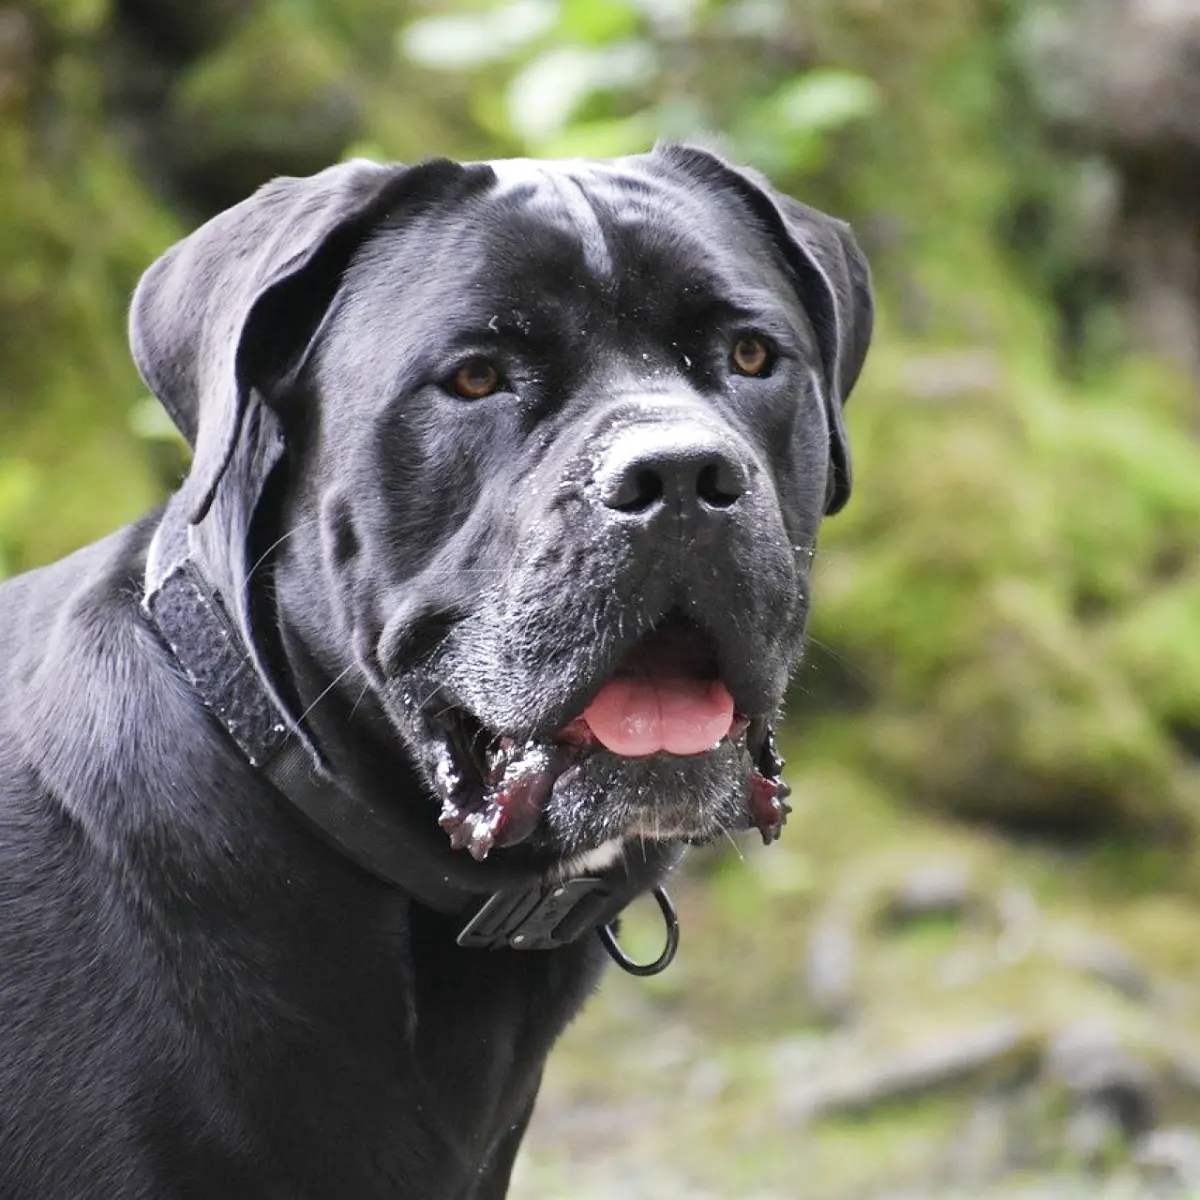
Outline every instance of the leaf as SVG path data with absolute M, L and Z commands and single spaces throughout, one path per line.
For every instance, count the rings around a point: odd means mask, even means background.
M 108 0 L 42 0 L 43 5 L 49 10 L 50 19 L 57 24 L 61 31 L 76 37 L 92 35 L 104 29 L 111 16 Z
M 789 83 L 764 100 L 751 105 L 741 116 L 731 133 L 740 153 L 770 173 L 806 173 L 818 171 L 824 166 L 831 148 L 830 135 L 845 125 L 872 115 L 878 109 L 879 99 L 875 84 L 861 76 L 840 70 L 814 70 Z
M 653 76 L 655 56 L 649 44 L 639 41 L 628 41 L 605 48 L 565 47 L 548 51 L 535 59 L 513 79 L 508 89 L 506 106 L 510 123 L 517 134 L 528 141 L 536 143 L 563 129 L 574 114 L 591 95 L 599 91 L 635 88 Z
M 777 91 L 767 105 L 777 122 L 792 131 L 832 131 L 877 112 L 879 104 L 878 90 L 870 80 L 854 73 L 830 69 L 811 71 Z
M 636 34 L 641 26 L 641 15 L 635 5 L 625 0 L 564 0 L 558 30 L 559 36 L 566 40 L 593 46 L 610 44 Z
M 447 70 L 463 70 L 505 60 L 528 46 L 553 28 L 558 19 L 558 5 L 552 0 L 515 0 L 491 11 L 426 17 L 413 22 L 400 35 L 401 50 L 406 57 L 419 65 Z
M 659 134 L 650 113 L 642 112 L 629 117 L 577 123 L 567 127 L 538 146 L 539 153 L 551 158 L 612 158 L 648 150 Z
M 0 521 L 5 521 L 25 508 L 36 494 L 36 472 L 32 464 L 19 458 L 0 461 Z

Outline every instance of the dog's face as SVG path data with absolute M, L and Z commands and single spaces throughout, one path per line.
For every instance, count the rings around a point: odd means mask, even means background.
M 277 562 L 278 605 L 316 662 L 370 694 L 437 797 L 428 817 L 477 858 L 522 842 L 553 858 L 572 856 L 632 837 L 700 841 L 751 823 L 771 837 L 781 819 L 771 733 L 789 676 L 802 654 L 813 551 L 821 516 L 844 503 L 850 477 L 839 409 L 860 368 L 871 326 L 865 267 L 845 230 L 701 151 L 673 148 L 615 163 L 428 165 L 404 173 L 397 195 L 318 234 L 310 257 L 246 301 L 234 363 L 238 435 L 259 392 L 281 423 L 289 451 Z M 200 396 L 196 474 L 204 472 L 204 396 Z M 228 461 L 209 470 L 209 487 L 229 488 Z

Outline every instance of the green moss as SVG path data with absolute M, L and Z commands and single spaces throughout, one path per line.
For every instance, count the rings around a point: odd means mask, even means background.
M 122 337 L 126 308 L 138 273 L 172 237 L 176 226 L 148 196 L 100 120 L 100 83 L 81 41 L 72 42 L 30 86 L 58 116 L 53 137 L 46 137 L 40 108 L 13 106 L 0 123 L 0 250 L 0 363 L 6 391 L 0 408 L 0 489 L 0 558 L 10 571 L 58 556 L 116 526 L 153 502 L 161 492 L 142 447 L 127 425 L 129 414 L 143 392 Z M 53 11 L 64 23 L 54 33 L 80 37 L 93 31 L 92 18 L 77 5 Z M 15 497 L 13 479 L 22 481 Z
M 818 580 L 817 637 L 863 669 L 880 699 L 865 720 L 864 743 L 873 765 L 920 797 L 966 812 L 1092 828 L 1108 824 L 1158 836 L 1195 829 L 1200 810 L 1170 728 L 1196 710 L 1197 621 L 1191 577 L 1174 578 L 1200 531 L 1200 451 L 1184 432 L 1176 400 L 1138 394 L 1125 406 L 1072 392 L 1051 379 L 996 371 L 985 390 L 933 397 L 899 385 L 908 377 L 936 393 L 938 355 L 885 343 L 850 418 L 861 487 L 852 507 L 829 530 Z
M 188 131 L 178 139 L 188 173 L 217 170 L 244 182 L 247 192 L 273 174 L 310 174 L 335 161 L 361 130 L 361 96 L 346 49 L 300 7 L 276 4 L 262 6 L 238 29 L 237 34 L 185 73 L 173 91 L 170 114 L 178 129 Z
M 965 1119 L 962 1102 L 958 1098 L 944 1097 L 925 1097 L 888 1106 L 870 1114 L 828 1119 L 820 1122 L 802 1138 L 802 1159 L 813 1190 L 802 1193 L 826 1200 L 851 1196 L 876 1188 L 881 1180 L 889 1180 L 893 1186 L 934 1176 Z

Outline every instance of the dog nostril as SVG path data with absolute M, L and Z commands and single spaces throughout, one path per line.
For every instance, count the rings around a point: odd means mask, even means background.
M 614 488 L 603 499 L 607 507 L 625 513 L 638 513 L 646 511 L 661 500 L 664 495 L 663 479 L 657 471 L 648 468 L 625 471 Z
M 712 508 L 728 508 L 738 500 L 745 490 L 745 482 L 727 460 L 722 459 L 705 465 L 697 478 L 697 493 L 702 502 Z

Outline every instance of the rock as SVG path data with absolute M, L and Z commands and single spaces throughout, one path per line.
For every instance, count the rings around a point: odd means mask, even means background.
M 931 403 L 961 404 L 974 399 L 988 399 L 1000 393 L 1003 385 L 1003 376 L 996 354 L 982 349 L 943 353 L 912 358 L 904 364 L 898 380 L 899 385 L 916 400 Z
M 1006 1097 L 989 1093 L 976 1101 L 966 1124 L 949 1149 L 946 1163 L 947 1173 L 957 1180 L 976 1185 L 1004 1170 L 1009 1159 L 1012 1136 L 1010 1105 Z
M 996 948 L 997 957 L 1002 962 L 1010 964 L 1020 962 L 1033 952 L 1041 933 L 1041 919 L 1036 899 L 1028 889 L 1021 887 L 1011 887 L 1005 889 L 997 899 L 997 908 L 1001 929 Z
M 934 1091 L 952 1085 L 983 1086 L 986 1081 L 1016 1074 L 1036 1053 L 1036 1041 L 1018 1021 L 1002 1020 L 989 1026 L 957 1033 L 948 1032 L 911 1051 L 898 1052 L 892 1056 L 844 1065 L 829 1064 L 824 1076 L 799 1084 L 781 1097 L 781 1108 L 788 1119 L 801 1122 L 820 1116 L 863 1113 L 876 1106 Z
M 1121 1046 L 1112 1031 L 1100 1024 L 1080 1023 L 1066 1028 L 1051 1038 L 1045 1054 L 1044 1071 L 1047 1081 L 1062 1083 L 1079 1108 L 1097 1104 L 1111 1110 L 1127 1138 L 1139 1137 L 1154 1125 L 1159 1104 L 1161 1084 L 1150 1067 Z
M 1063 1134 L 1063 1149 L 1069 1161 L 1092 1170 L 1102 1170 L 1120 1158 L 1124 1144 L 1124 1132 L 1120 1115 L 1112 1105 L 1102 1100 L 1089 1098 L 1074 1109 L 1069 1116 Z
M 1157 1188 L 1167 1187 L 1187 1191 L 1200 1187 L 1200 1133 L 1193 1129 L 1176 1127 L 1154 1130 L 1141 1139 L 1134 1148 L 1133 1160 L 1146 1183 Z
M 1154 151 L 1167 155 L 1200 149 L 1200 8 L 1191 0 L 1055 0 L 1032 11 L 1020 32 L 1021 48 L 1038 95 L 1050 119 L 1087 142 L 1145 158 Z
M 848 922 L 839 916 L 829 914 L 815 922 L 809 939 L 805 964 L 805 983 L 808 1002 L 819 1017 L 832 1023 L 840 1023 L 851 1016 L 855 1007 L 856 952 L 853 932 Z
M 971 871 L 968 863 L 952 860 L 928 862 L 917 867 L 901 882 L 886 905 L 883 915 L 886 920 L 897 925 L 932 917 L 962 917 L 973 902 Z
M 1105 983 L 1130 999 L 1146 1002 L 1152 998 L 1153 986 L 1149 976 L 1137 961 L 1115 940 L 1104 936 L 1079 933 L 1069 938 L 1061 938 L 1050 949 L 1051 956 Z
M 1172 1081 L 1194 1098 L 1200 1099 L 1200 1055 L 1193 1046 L 1175 1048 L 1172 1054 L 1171 1071 Z
M 1110 236 L 1112 260 L 1125 281 L 1139 348 L 1159 350 L 1200 375 L 1200 240 L 1195 233 L 1200 200 L 1194 181 L 1200 164 L 1200 7 L 1192 0 L 1059 0 L 1030 7 L 1021 38 L 1029 76 L 1048 118 L 1084 149 L 1102 153 L 1116 168 L 1120 180 L 1121 210 Z

